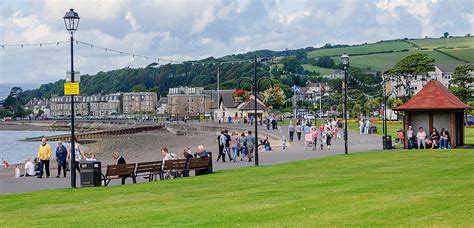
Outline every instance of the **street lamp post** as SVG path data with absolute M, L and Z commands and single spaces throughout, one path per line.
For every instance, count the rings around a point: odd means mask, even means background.
M 255 118 L 254 122 L 255 136 L 255 166 L 259 166 L 258 147 L 259 149 L 258 134 L 258 127 L 257 106 L 257 95 L 260 89 L 260 83 L 265 80 L 269 81 L 272 87 L 273 87 L 273 82 L 270 78 L 266 77 L 261 78 L 257 81 L 257 58 L 255 54 L 254 61 L 254 75 L 253 80 L 252 80 L 248 78 L 243 78 L 239 80 L 238 88 L 240 89 L 241 88 L 241 84 L 243 81 L 247 81 L 251 84 L 252 90 L 254 97 L 254 114 Z
M 384 104 L 383 111 L 384 112 L 383 117 L 383 128 L 384 134 L 383 149 L 389 149 L 391 148 L 387 148 L 387 133 L 388 135 L 387 128 L 387 87 L 388 77 L 382 76 L 383 82 L 384 82 L 383 87 L 384 91 L 383 92 L 383 100 Z
M 349 57 L 345 52 L 342 56 L 341 54 L 341 61 L 344 67 L 344 80 L 343 84 L 344 100 L 343 107 L 344 123 L 345 121 L 344 128 L 344 132 L 345 150 L 345 154 L 348 154 L 348 140 L 347 121 L 347 68 L 349 64 Z
M 66 28 L 70 34 L 70 43 L 71 65 L 71 77 L 70 82 L 74 82 L 74 72 L 73 49 L 73 40 L 74 42 L 73 33 L 77 30 L 80 18 L 77 12 L 70 8 L 70 11 L 66 13 L 64 17 L 63 17 Z M 75 155 L 75 140 L 74 117 L 74 95 L 71 95 L 71 139 L 70 137 L 71 143 L 70 155 L 71 161 L 71 187 L 76 188 Z

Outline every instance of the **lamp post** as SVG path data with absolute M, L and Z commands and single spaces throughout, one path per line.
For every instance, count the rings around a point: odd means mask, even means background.
M 64 17 L 63 17 L 66 28 L 70 34 L 70 43 L 71 65 L 71 77 L 70 82 L 74 82 L 74 72 L 73 49 L 73 40 L 74 42 L 73 33 L 77 30 L 80 18 L 77 12 L 70 8 L 70 11 L 66 13 Z M 70 154 L 71 162 L 71 187 L 76 189 L 75 155 L 75 140 L 74 117 L 74 95 L 71 95 L 71 139 L 70 137 L 71 143 L 71 149 Z
M 383 128 L 384 134 L 383 149 L 390 149 L 388 148 L 387 147 L 387 110 L 387 88 L 387 83 L 389 80 L 389 78 L 384 76 L 382 76 L 383 82 L 384 80 L 383 89 L 383 100 L 384 104 L 383 111 L 384 112 L 383 117 Z
M 343 107 L 344 123 L 345 121 L 344 128 L 344 132 L 345 150 L 345 154 L 348 154 L 348 141 L 347 122 L 347 68 L 349 64 L 349 57 L 345 52 L 342 56 L 341 54 L 341 61 L 344 67 L 344 80 L 343 84 L 344 100 Z
M 258 147 L 259 149 L 258 134 L 258 128 L 257 107 L 257 95 L 261 86 L 260 85 L 261 81 L 267 80 L 269 81 L 272 87 L 273 87 L 273 82 L 270 78 L 266 77 L 261 78 L 257 81 L 257 58 L 255 54 L 254 61 L 254 76 L 252 81 L 250 78 L 243 78 L 239 80 L 238 88 L 240 89 L 241 88 L 241 84 L 243 81 L 247 81 L 251 84 L 252 90 L 254 97 L 254 114 L 255 118 L 254 122 L 255 138 L 255 166 L 259 166 Z

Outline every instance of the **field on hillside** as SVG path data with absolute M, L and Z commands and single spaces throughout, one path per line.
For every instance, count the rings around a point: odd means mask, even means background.
M 412 39 L 408 41 L 421 47 L 426 48 L 432 49 L 447 45 L 447 39 L 445 38 L 436 38 L 432 39 Z M 449 47 L 461 47 L 465 46 L 474 47 L 474 37 L 452 37 L 450 38 L 449 39 Z
M 323 68 L 318 66 L 313 66 L 309 64 L 303 64 L 302 67 L 307 70 L 312 71 L 319 72 L 321 76 L 322 75 L 326 75 L 331 74 L 334 69 Z
M 383 42 L 356 46 L 337 48 L 332 48 L 316 50 L 308 53 L 308 57 L 313 58 L 324 56 L 330 56 L 338 58 L 341 54 L 346 53 L 349 55 L 360 54 L 364 54 L 372 52 L 389 51 L 400 51 L 404 49 L 409 49 L 407 50 L 414 49 L 412 45 L 402 41 L 385 41 Z
M 48 190 L 36 192 L 0 196 L 0 218 L 3 227 L 16 226 L 88 226 L 218 226 L 222 227 L 239 226 L 264 226 L 268 227 L 297 226 L 309 227 L 342 225 L 365 226 L 473 226 L 474 194 L 474 150 L 423 150 L 357 153 L 262 167 L 252 167 L 221 171 L 211 175 L 130 185 L 83 189 Z
M 451 64 L 460 64 L 465 63 L 450 56 L 433 50 L 433 49 L 446 46 L 446 39 L 441 39 L 421 39 L 407 40 L 407 42 L 401 40 L 393 41 L 385 41 L 377 43 L 355 46 L 339 48 L 333 48 L 316 50 L 308 53 L 308 57 L 313 58 L 317 58 L 325 55 L 328 56 L 332 56 L 336 63 L 340 62 L 340 55 L 344 53 L 349 53 L 351 65 L 364 68 L 369 68 L 380 71 L 383 65 L 393 65 L 402 58 L 415 53 L 419 52 L 427 54 L 436 60 L 436 63 Z M 474 37 L 450 37 L 449 47 L 454 49 L 447 49 L 443 48 L 439 50 L 466 61 L 474 62 Z M 418 50 L 409 43 L 414 43 L 422 48 L 426 48 L 429 50 Z M 390 53 L 380 53 L 370 54 L 368 53 L 380 52 L 383 51 L 394 51 Z M 322 72 L 324 68 L 316 69 Z M 409 51 L 399 52 L 405 49 Z

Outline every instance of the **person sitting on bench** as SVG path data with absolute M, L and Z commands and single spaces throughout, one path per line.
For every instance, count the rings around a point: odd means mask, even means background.
M 121 156 L 120 155 L 118 152 L 113 152 L 112 155 L 113 160 L 115 160 L 118 162 L 115 164 L 126 164 L 126 163 L 125 159 Z M 122 179 L 122 185 L 125 184 L 125 181 L 128 176 L 120 176 Z

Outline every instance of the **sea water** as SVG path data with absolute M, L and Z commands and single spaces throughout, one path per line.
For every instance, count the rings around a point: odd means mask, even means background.
M 5 160 L 12 164 L 24 162 L 25 159 L 29 158 L 32 160 L 36 157 L 38 148 L 41 143 L 40 141 L 30 142 L 23 142 L 19 140 L 29 137 L 47 136 L 65 134 L 70 132 L 58 131 L 15 131 L 9 130 L 7 131 L 0 131 L 0 159 Z M 54 152 L 58 142 L 48 142 L 51 146 L 53 150 L 52 158 L 55 158 Z M 64 146 L 67 146 L 66 142 Z

